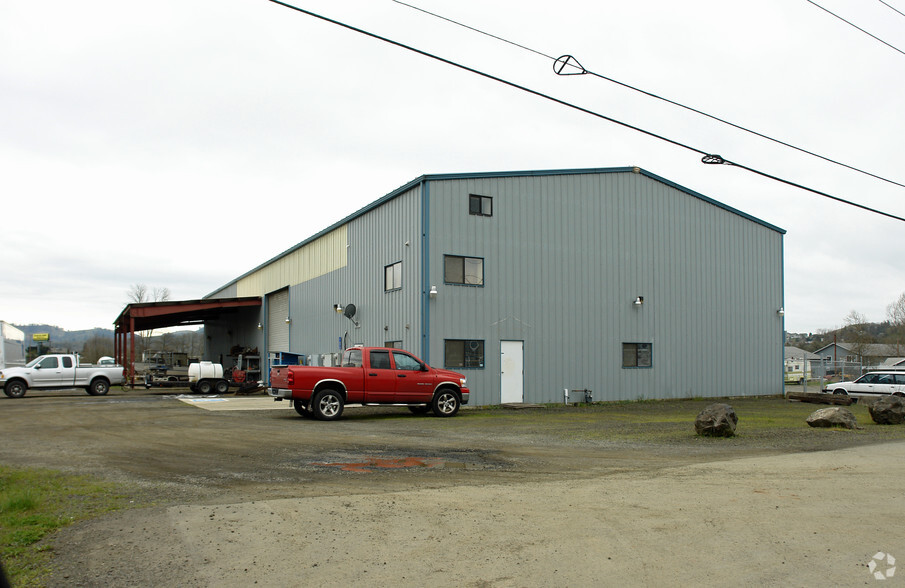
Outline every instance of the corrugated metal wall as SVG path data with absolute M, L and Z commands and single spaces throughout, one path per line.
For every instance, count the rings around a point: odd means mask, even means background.
M 346 226 L 342 226 L 298 249 L 294 250 L 240 279 L 236 285 L 236 292 L 239 297 L 250 296 L 260 296 L 280 288 L 305 282 L 345 266 L 347 253 L 346 248 L 347 241 Z
M 342 248 L 348 251 L 346 265 L 331 272 L 290 287 L 290 304 L 293 318 L 289 351 L 305 354 L 336 352 L 345 346 L 354 344 L 381 345 L 388 341 L 402 341 L 404 348 L 420 354 L 420 263 L 420 188 L 417 187 L 348 222 L 343 229 L 349 241 Z M 385 266 L 402 261 L 402 289 L 390 292 L 384 292 Z M 333 310 L 333 304 L 345 306 L 351 303 L 357 307 L 356 323 Z M 299 328 L 299 322 L 304 322 L 304 328 Z
M 430 281 L 440 285 L 440 293 L 430 306 L 432 364 L 442 365 L 444 339 L 484 339 L 486 368 L 466 371 L 478 404 L 499 403 L 499 340 L 524 340 L 526 402 L 561 402 L 563 389 L 593 389 L 595 399 L 607 400 L 781 393 L 782 321 L 775 311 L 782 306 L 782 234 L 642 174 L 618 173 L 443 180 L 430 182 Z M 484 258 L 485 287 L 443 285 L 442 262 L 444 253 Z M 623 342 L 652 343 L 653 368 L 624 370 L 621 366 Z M 468 215 L 468 194 L 493 196 L 493 217 Z M 631 304 L 638 295 L 645 298 L 640 308 Z

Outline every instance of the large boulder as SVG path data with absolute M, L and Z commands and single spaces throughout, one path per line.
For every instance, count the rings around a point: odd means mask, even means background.
M 833 427 L 839 427 L 849 429 L 854 429 L 858 428 L 855 416 L 846 408 L 836 406 L 817 410 L 807 418 L 808 425 L 812 427 L 822 427 L 826 428 Z
M 695 422 L 695 430 L 698 435 L 717 437 L 730 437 L 735 435 L 736 426 L 738 422 L 738 418 L 734 410 L 730 405 L 722 403 L 715 403 L 706 407 L 702 412 L 697 415 Z
M 878 424 L 902 424 L 905 420 L 905 397 L 890 395 L 879 399 L 868 407 L 870 415 L 874 422 Z

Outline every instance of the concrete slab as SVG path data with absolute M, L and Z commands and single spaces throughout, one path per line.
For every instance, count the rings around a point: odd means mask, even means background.
M 192 406 L 211 411 L 248 410 L 269 410 L 292 407 L 290 403 L 283 402 L 275 402 L 271 396 L 253 396 L 249 397 L 223 396 L 178 395 L 173 397 Z

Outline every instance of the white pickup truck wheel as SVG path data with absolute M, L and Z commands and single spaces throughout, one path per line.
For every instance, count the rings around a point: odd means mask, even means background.
M 26 392 L 27 388 L 26 384 L 19 380 L 14 380 L 7 383 L 4 389 L 4 393 L 9 397 L 14 398 L 20 398 L 24 396 Z
M 110 385 L 108 381 L 102 378 L 97 378 L 91 382 L 87 389 L 88 394 L 96 396 L 106 395 L 109 391 Z

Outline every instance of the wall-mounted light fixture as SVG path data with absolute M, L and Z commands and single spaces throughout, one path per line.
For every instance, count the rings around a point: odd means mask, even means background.
M 785 308 L 781 307 L 776 311 L 778 316 L 784 316 L 784 309 Z
M 633 305 L 637 306 L 641 306 L 642 305 L 644 301 L 644 297 L 639 295 L 635 299 L 634 298 Z
M 257 329 L 262 330 L 263 328 L 262 322 L 261 324 L 260 321 L 257 325 Z
M 430 288 L 429 293 L 430 298 L 436 298 L 438 294 L 438 289 L 436 285 L 432 285 Z
M 291 318 L 287 316 L 285 320 L 286 325 L 291 323 Z
M 334 311 L 339 314 L 343 312 L 343 308 L 342 305 L 338 304 L 334 304 L 333 307 Z

